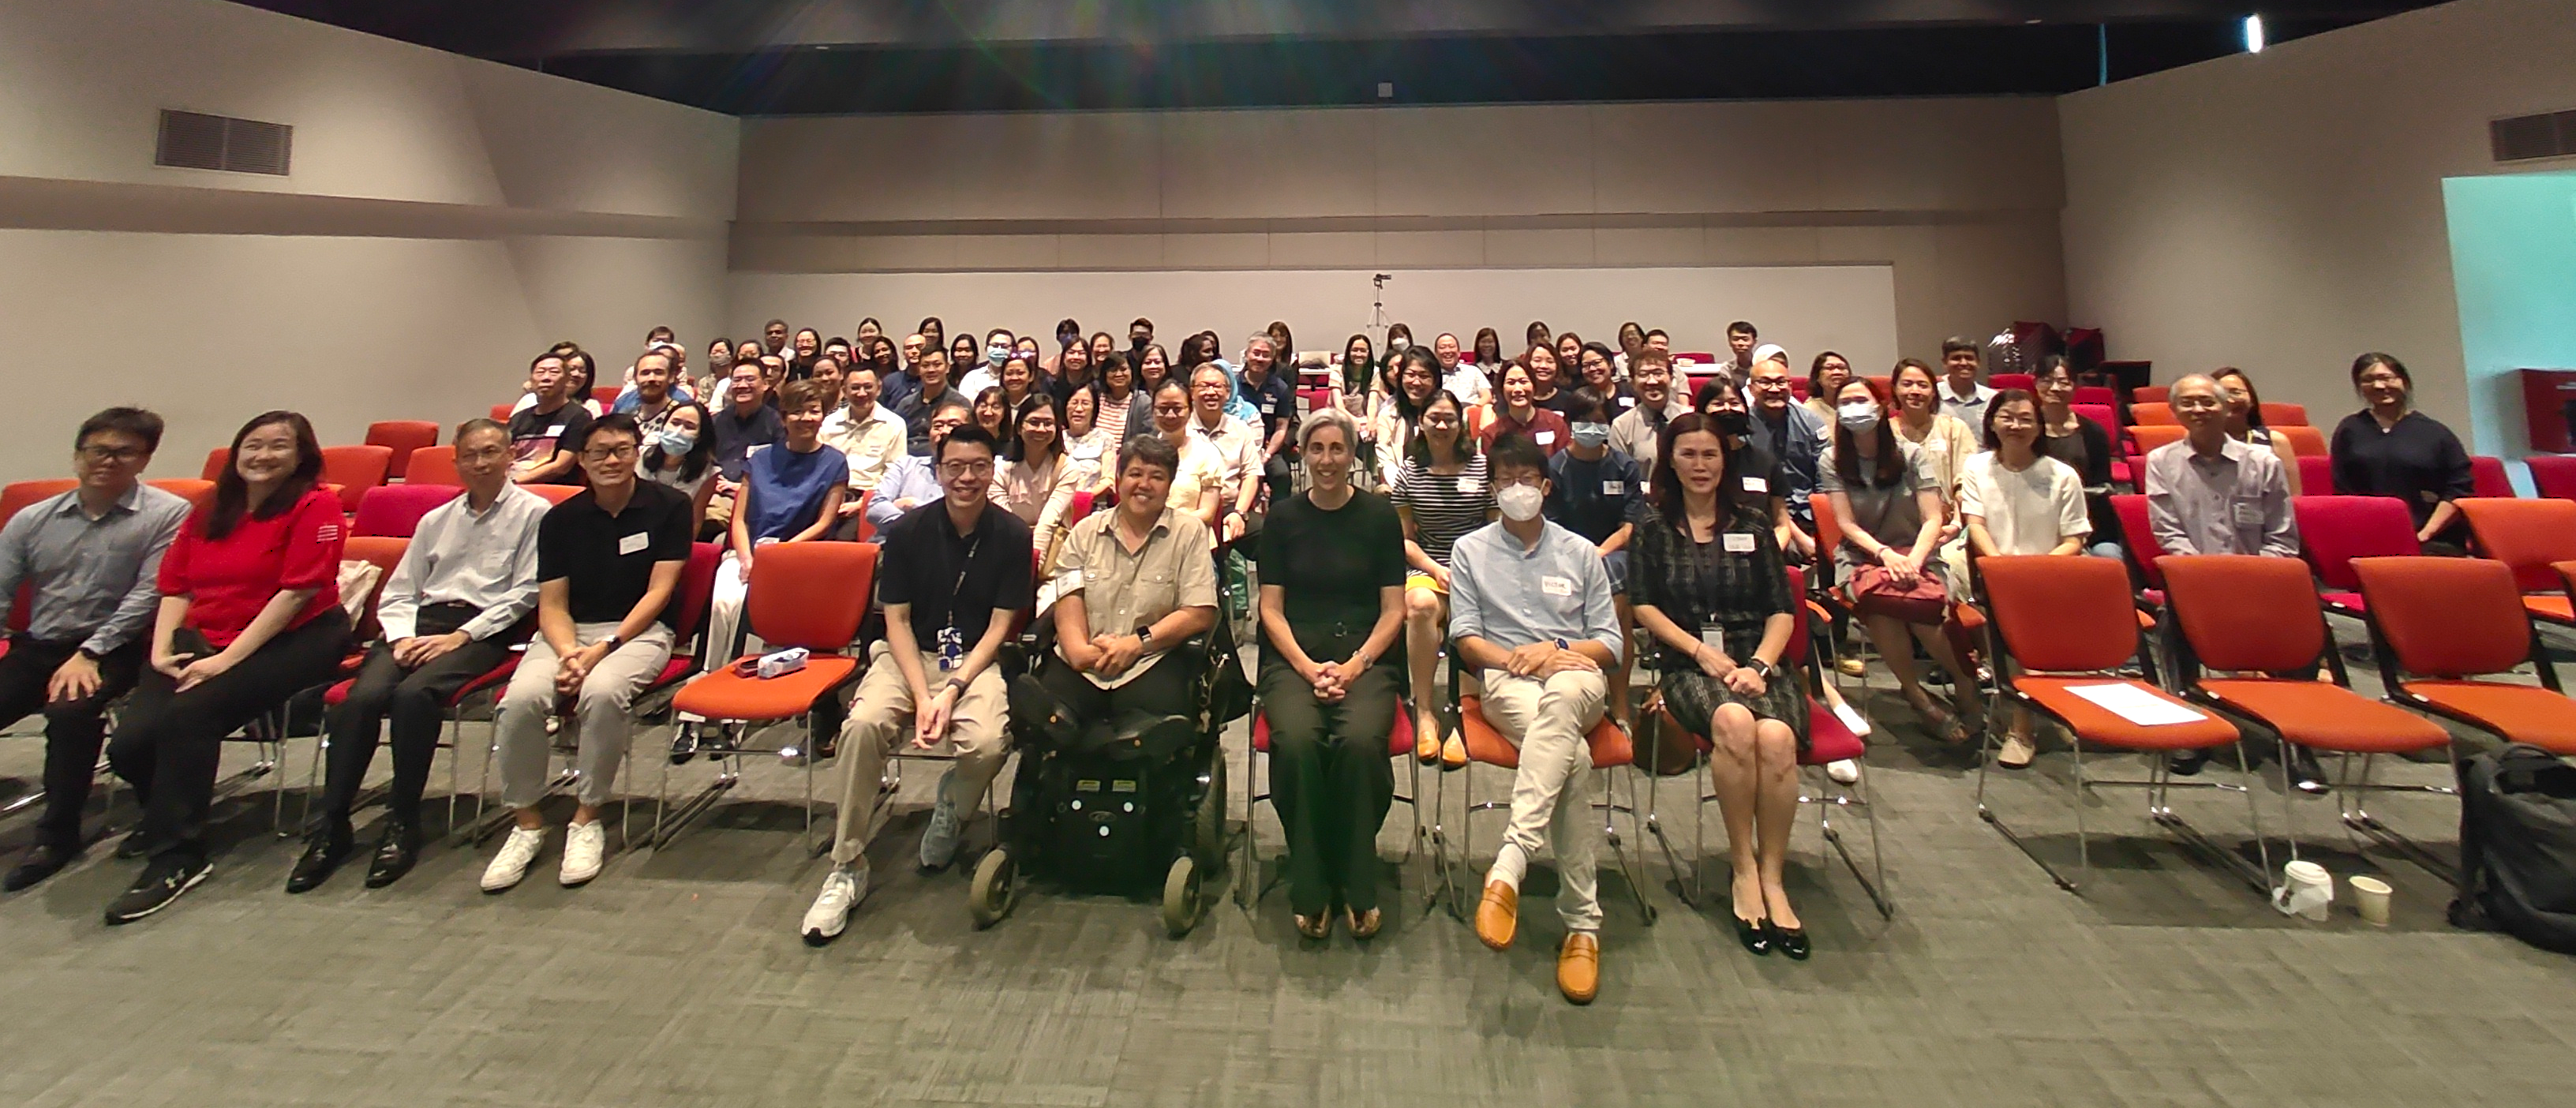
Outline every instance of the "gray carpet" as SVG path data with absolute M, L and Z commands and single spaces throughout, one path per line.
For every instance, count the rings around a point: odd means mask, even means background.
M 302 898 L 280 891 L 296 847 L 269 835 L 267 783 L 229 803 L 216 875 L 161 917 L 109 930 L 98 913 L 137 868 L 97 848 L 75 868 L 0 905 L 10 963 L 0 1013 L 0 1103 L 204 1105 L 1383 1104 L 2500 1104 L 2557 1102 L 2569 1072 L 2571 963 L 2498 936 L 2453 932 L 2440 921 L 2445 887 L 2421 868 L 2346 839 L 2326 799 L 2292 800 L 2306 849 L 2340 878 L 2380 872 L 2398 888 L 2394 924 L 2292 921 L 2144 820 L 2140 794 L 2111 792 L 2091 806 L 2096 881 L 2081 898 L 2063 892 L 1974 813 L 1972 758 L 1929 741 L 1893 698 L 1876 697 L 1870 771 L 1896 917 L 1884 921 L 1804 817 L 1790 876 L 1817 950 L 1810 963 L 1751 958 L 1735 946 L 1722 906 L 1697 912 L 1678 902 L 1659 853 L 1639 874 L 1661 922 L 1644 927 L 1621 879 L 1605 874 L 1604 984 L 1597 1004 L 1575 1009 L 1555 995 L 1546 867 L 1533 880 L 1519 946 L 1496 955 L 1449 915 L 1419 910 L 1429 868 L 1419 857 L 1405 873 L 1405 903 L 1374 942 L 1301 943 L 1278 891 L 1248 915 L 1226 898 L 1187 939 L 1165 938 L 1151 903 L 1035 892 L 988 932 L 970 928 L 962 873 L 916 876 L 908 865 L 933 771 L 917 766 L 873 859 L 878 885 L 836 944 L 809 950 L 793 931 L 824 869 L 801 849 L 798 772 L 768 758 L 724 806 L 664 850 L 620 852 L 589 888 L 555 886 L 559 834 L 529 883 L 503 896 L 482 896 L 473 881 L 489 851 L 440 846 L 398 886 L 364 891 L 361 862 Z M 1990 780 L 1993 803 L 2051 859 L 2074 860 L 2068 757 L 2052 746 L 2035 769 Z M 2449 798 L 2395 795 L 2372 806 L 2446 855 L 2457 832 Z M 2246 840 L 2242 796 L 2181 793 L 2175 808 L 2231 847 Z M 1659 789 L 1663 821 L 1689 851 L 1689 779 Z M 0 773 L 35 776 L 40 741 L 0 742 Z M 2276 783 L 2256 793 L 2277 852 L 2282 808 Z M 2382 778 L 2443 781 L 2439 764 L 2383 768 Z M 1715 810 L 1711 809 L 1707 877 L 1725 887 Z M 1381 845 L 1399 855 L 1412 825 L 1399 805 Z M 310 741 L 296 742 L 285 775 L 299 798 Z M 639 760 L 630 785 L 649 792 L 661 773 L 659 757 Z M 1490 856 L 1499 816 L 1477 817 L 1478 863 Z M 1455 836 L 1461 790 L 1450 776 L 1444 823 Z M 1275 853 L 1278 825 L 1265 807 L 1254 830 Z M 1486 797 L 1507 785 L 1500 771 L 1476 770 Z M 1853 845 L 1867 858 L 1866 824 L 1846 814 Z M 703 760 L 675 773 L 689 785 L 710 774 Z M 24 842 L 23 815 L 0 842 Z

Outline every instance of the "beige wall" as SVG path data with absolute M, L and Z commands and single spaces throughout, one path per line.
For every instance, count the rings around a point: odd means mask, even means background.
M 964 115 L 745 120 L 732 309 L 738 323 L 755 323 L 806 274 L 815 290 L 841 287 L 819 275 L 867 273 L 1063 273 L 1067 291 L 1097 283 L 1096 271 L 1351 270 L 1404 273 L 1412 271 L 1548 268 L 1859 266 L 1893 270 L 1895 339 L 1907 353 L 1929 353 L 1947 333 L 1988 333 L 2016 319 L 2059 319 L 2064 308 L 2055 216 L 2061 200 L 2054 111 L 2046 99 L 1987 99 Z M 1688 318 L 1659 320 L 1683 346 L 1721 346 L 1723 323 L 1762 306 L 1711 302 Z M 1633 316 L 1613 298 L 1569 287 L 1562 313 L 1588 333 Z M 825 318 L 844 329 L 870 306 L 836 303 Z M 1824 335 L 1776 332 L 1794 350 L 1812 350 Z M 1288 320 L 1304 332 L 1342 328 L 1346 320 Z M 1007 325 L 1051 327 L 1052 313 Z
M 2105 327 L 2114 357 L 2153 359 L 2159 380 L 2230 363 L 2253 371 L 2267 398 L 2306 403 L 2319 423 L 2355 409 L 2347 370 L 2358 352 L 2384 349 L 2409 363 L 2423 408 L 2494 451 L 2517 404 L 2501 382 L 2467 393 L 2440 179 L 2499 171 L 2487 149 L 2490 118 L 2576 107 L 2576 9 L 2565 0 L 2467 0 L 2067 96 L 2060 101 L 2067 192 L 2064 229 L 2069 304 L 2074 322 Z M 2564 159 L 2530 168 L 2568 168 Z
M 0 443 L 0 479 L 59 474 L 76 420 L 107 403 L 145 402 L 171 421 L 159 475 L 194 476 L 206 448 L 225 441 L 243 418 L 274 405 L 304 409 L 327 442 L 355 442 L 372 419 L 462 420 L 511 395 L 532 353 L 563 337 L 623 358 L 656 322 L 707 336 L 721 319 L 738 124 L 730 118 L 323 26 L 217 0 L 0 0 L 0 335 L 25 352 L 53 347 L 111 358 L 61 366 L 21 357 L 12 390 L 20 434 Z M 244 116 L 295 126 L 292 175 L 282 178 L 153 167 L 158 108 Z

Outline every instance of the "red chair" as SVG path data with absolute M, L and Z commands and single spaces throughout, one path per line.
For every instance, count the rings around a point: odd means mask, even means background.
M 2137 426 L 2180 426 L 2178 419 L 2173 413 L 2169 403 L 2149 402 L 2145 403 L 2133 403 L 2130 409 L 2131 422 Z
M 2324 454 L 2295 453 L 2294 457 L 2297 463 L 2301 494 L 2309 496 L 2333 495 L 2333 483 L 2331 459 Z
M 2097 405 L 2107 409 L 2117 410 L 2118 404 L 2117 393 L 2111 388 L 2103 386 L 2079 386 L 2074 391 L 2070 402 L 2075 405 Z M 2112 425 L 2108 422 L 2104 421 L 2106 428 Z
M 2462 723 L 2510 742 L 2531 743 L 2563 756 L 2576 754 L 2576 703 L 2566 696 L 2536 628 L 2526 617 L 2513 572 L 2502 563 L 2480 559 L 2425 557 L 2384 557 L 2357 559 L 2352 565 L 2369 600 L 2368 616 L 2384 685 L 2391 702 Z M 2540 687 L 2474 677 L 2509 673 L 2527 662 L 2535 665 Z
M 2269 869 L 2240 734 L 2234 726 L 2157 688 L 2129 594 L 2127 568 L 2105 559 L 2037 556 L 2004 556 L 1979 559 L 1999 694 L 2017 706 L 2058 722 L 2072 738 L 2079 868 L 2089 883 L 2088 789 L 2134 786 L 2148 790 L 2148 817 L 2227 865 L 2259 890 L 2269 892 Z M 2264 861 L 2259 869 L 2218 848 L 2172 812 L 2165 802 L 2171 788 L 2222 787 L 2246 794 L 2250 826 Z M 2154 755 L 2235 746 L 2246 785 L 2172 780 L 2167 759 Z M 2150 774 L 2146 780 L 2093 780 L 2083 770 L 2086 746 L 2150 755 Z M 1985 800 L 1985 780 L 1992 762 L 1997 730 L 1989 727 L 1979 769 L 1977 812 L 2069 892 L 2081 891 L 2002 822 Z M 2154 702 L 2184 718 L 2168 723 L 2139 723 L 2090 699 L 2097 689 Z M 2135 659 L 2143 665 L 2146 681 L 2120 676 L 2117 671 Z
M 2284 425 L 2268 427 L 2273 435 L 2287 439 L 2295 457 L 2303 459 L 2313 457 L 2330 462 L 2330 446 L 2324 434 L 2311 427 L 2303 425 Z
M 192 505 L 201 506 L 208 502 L 215 482 L 193 478 L 168 478 L 145 481 L 148 485 L 171 493 L 189 501 Z
M 2260 412 L 2265 426 L 2275 428 L 2295 426 L 2304 427 L 2311 425 L 2305 408 L 2302 404 L 2269 401 L 2260 403 Z
M 2137 594 L 2137 602 L 2143 611 L 2163 607 L 2165 582 L 2157 563 L 2169 553 L 2161 547 L 2153 533 L 2148 508 L 2148 498 L 2142 494 L 2121 494 L 2110 498 L 2123 533 L 2124 545 L 2140 571 L 2145 587 Z
M 489 416 L 492 420 L 506 424 L 510 418 L 513 412 L 514 405 L 509 403 L 494 404 L 489 410 Z
M 1250 745 L 1245 772 L 1244 832 L 1242 836 L 1242 868 L 1235 884 L 1238 906 L 1249 911 L 1284 877 L 1267 876 L 1252 828 L 1256 805 L 1271 799 L 1269 791 L 1256 791 L 1256 783 L 1270 779 L 1261 772 L 1261 762 L 1271 754 L 1271 735 L 1266 713 L 1256 709 L 1252 720 Z M 1432 836 L 1416 799 L 1421 793 L 1420 763 L 1414 758 L 1415 734 L 1410 705 L 1399 701 L 1390 729 L 1387 756 L 1403 764 L 1409 777 L 1406 791 L 1395 793 L 1393 801 L 1407 806 L 1414 829 L 1398 869 L 1408 864 Z M 1443 896 L 1445 885 L 1436 882 L 1426 890 L 1422 903 L 1426 911 Z
M 440 424 L 428 421 L 383 421 L 370 424 L 363 442 L 368 445 L 385 446 L 393 452 L 387 467 L 390 475 L 405 475 L 409 456 L 419 448 L 437 445 L 441 431 Z
M 1479 811 L 1509 810 L 1510 800 L 1477 802 L 1473 767 L 1478 764 L 1516 772 L 1519 766 L 1519 750 L 1482 716 L 1481 697 L 1462 694 L 1469 677 L 1453 642 L 1446 651 L 1451 667 L 1450 692 L 1461 738 L 1471 764 L 1464 768 L 1464 800 L 1460 836 L 1460 865 L 1471 865 L 1475 854 L 1472 843 L 1473 815 Z M 1592 772 L 1605 778 L 1611 769 L 1635 766 L 1632 740 L 1606 712 L 1586 735 Z M 1605 819 L 1604 841 L 1645 922 L 1651 926 L 1658 916 L 1635 877 L 1640 867 L 1631 865 L 1626 847 L 1613 822 Z M 1622 811 L 1636 817 L 1636 805 L 1608 797 L 1593 804 L 1613 816 Z M 1453 911 L 1471 911 L 1471 902 L 1452 896 Z M 1481 889 L 1482 883 L 1469 874 L 1464 889 L 1470 892 Z M 1442 850 L 1444 881 L 1456 879 Z M 1443 846 L 1440 837 L 1435 835 L 1435 849 Z
M 2026 373 L 1997 373 L 1990 376 L 1987 383 L 1991 387 L 1999 391 L 2007 389 L 2018 389 L 2035 392 L 2036 384 L 2035 375 Z
M 2576 501 L 2544 499 L 2466 499 L 2457 504 L 2468 520 L 2479 552 L 2511 568 L 2531 619 L 2561 626 L 2576 626 L 2576 615 L 2555 564 L 2576 559 Z
M 439 485 L 406 485 L 382 486 L 364 490 L 351 524 L 351 535 L 356 536 L 384 536 L 408 538 L 414 535 L 421 519 L 432 510 L 458 497 L 462 493 L 458 487 Z
M 584 486 L 552 484 L 527 484 L 520 487 L 547 500 L 550 505 L 559 505 L 584 491 Z
M 389 472 L 391 448 L 380 446 L 357 445 L 324 447 L 322 481 L 339 486 L 344 513 L 355 513 L 364 491 L 384 484 Z
M 2119 423 L 2114 409 L 2108 405 L 2077 402 L 2070 405 L 2075 414 L 2102 427 L 2109 438 L 2114 459 L 2110 467 L 2114 484 L 2135 484 L 2134 470 L 2128 460 L 2130 447 L 2126 428 Z
M 1861 725 L 1856 729 L 1822 697 L 1818 679 L 1826 670 L 1828 660 L 1818 655 L 1809 632 L 1811 605 L 1802 602 L 1795 606 L 1791 644 L 1807 643 L 1805 663 L 1782 667 L 1808 683 L 1809 697 L 1808 749 L 1800 755 L 1801 785 L 1815 788 L 1814 796 L 1802 788 L 1798 803 L 1818 806 L 1821 832 L 1885 918 L 1892 918 L 1892 901 L 1884 892 L 1886 881 L 1874 807 L 1871 802 L 1865 763 L 1867 720 L 1852 712 Z M 1665 854 L 1668 868 L 1676 875 L 1676 891 L 1688 905 L 1701 908 L 1704 895 L 1695 860 L 1686 874 L 1651 805 L 1653 777 L 1649 777 L 1649 809 L 1644 822 Z M 1873 877 L 1864 871 L 1831 821 L 1835 808 L 1859 808 L 1870 828 Z M 1693 860 L 1705 858 L 1704 815 L 1706 806 L 1718 799 L 1714 791 L 1703 791 L 1694 805 Z M 1863 776 L 1850 790 L 1840 788 L 1828 775 L 1804 773 L 1840 761 L 1849 761 Z M 1713 755 L 1714 743 L 1708 736 L 1687 732 L 1699 754 L 1687 772 L 1695 776 Z M 1684 730 L 1667 709 L 1648 716 L 1650 726 Z M 1791 566 L 1787 571 L 1793 597 L 1804 593 L 1804 568 Z
M 1678 352 L 1671 355 L 1676 362 L 1686 361 L 1701 365 L 1716 365 L 1722 360 L 1712 353 L 1703 351 L 1693 352 Z
M 2576 455 L 2533 455 L 2524 459 L 2533 477 L 2537 495 L 2541 497 L 2566 500 L 2576 500 Z
M 2159 385 L 2134 387 L 2131 391 L 2131 403 L 2169 403 L 2169 386 Z
M 1789 381 L 1793 397 L 1796 401 L 1803 402 L 1809 398 L 1810 388 L 1807 378 L 1792 376 Z
M 2282 741 L 2319 753 L 2339 754 L 2339 771 L 2328 778 L 2328 790 L 2350 794 L 2351 804 L 2339 806 L 2345 823 L 2440 869 L 2449 868 L 2368 814 L 2362 798 L 2370 791 L 2452 791 L 2422 786 L 2372 784 L 2368 778 L 2377 755 L 2406 755 L 2452 744 L 2448 732 L 2416 715 L 2353 692 L 2304 566 L 2288 558 L 2229 555 L 2191 555 L 2160 558 L 2178 628 L 2177 669 L 2187 698 L 2273 731 Z M 2299 856 L 2287 764 L 2281 792 L 2292 861 Z M 2332 681 L 2310 677 L 2323 663 Z M 2353 755 L 2362 756 L 2359 775 L 2350 772 Z M 2231 673 L 2225 677 L 2202 676 L 2203 669 Z
M 2183 440 L 2188 433 L 2181 426 L 2166 424 L 2136 424 L 2127 429 L 2133 445 L 2132 459 L 2142 460 L 2160 446 Z
M 599 385 L 591 389 L 590 401 L 596 404 L 603 413 L 610 411 L 622 390 L 622 385 Z
M 879 547 L 870 543 L 811 542 L 778 544 L 764 549 L 754 563 L 744 603 L 744 627 L 770 650 L 802 647 L 811 653 L 802 670 L 766 680 L 732 665 L 692 680 L 676 693 L 671 708 L 715 723 L 734 722 L 756 726 L 799 718 L 800 748 L 812 744 L 813 708 L 859 675 L 862 661 L 847 654 L 868 614 Z M 735 743 L 718 755 L 728 767 L 699 794 L 670 811 L 668 761 L 663 771 L 656 825 L 649 838 L 657 850 L 671 841 L 688 822 L 707 811 L 739 780 L 744 756 L 777 752 Z M 805 783 L 805 835 L 812 838 L 814 821 L 813 757 L 803 758 Z
M 231 452 L 229 446 L 215 448 L 209 452 L 199 477 L 210 482 L 217 480 L 229 464 Z
M 2484 498 L 2512 498 L 2517 496 L 2501 458 L 2486 456 L 2470 456 L 2470 463 L 2473 482 L 2473 496 Z
M 2292 510 L 2301 539 L 2301 552 L 2321 583 L 2321 598 L 2330 612 L 2356 618 L 2364 616 L 2367 605 L 2351 563 L 2357 558 L 2420 555 L 2421 547 L 2405 502 L 2389 497 L 2308 495 L 2293 498 Z
M 456 468 L 453 445 L 419 447 L 408 458 L 403 472 L 405 484 L 461 486 L 461 478 Z

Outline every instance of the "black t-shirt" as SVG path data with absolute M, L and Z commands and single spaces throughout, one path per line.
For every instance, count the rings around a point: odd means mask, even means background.
M 625 509 L 613 517 L 598 505 L 593 491 L 586 490 L 549 510 L 540 523 L 538 576 L 541 582 L 568 578 L 570 585 L 569 612 L 576 623 L 621 623 L 648 591 L 655 564 L 689 559 L 693 526 L 690 497 L 671 487 L 640 481 Z M 659 621 L 676 629 L 680 601 L 676 594 L 660 613 Z
M 910 604 L 910 625 L 919 649 L 937 651 L 941 629 L 955 627 L 963 636 L 962 649 L 970 650 L 985 632 L 994 609 L 1026 610 L 1034 602 L 1032 528 L 1011 512 L 987 505 L 970 535 L 960 536 L 949 518 L 944 498 L 916 506 L 880 533 L 878 599 L 886 605 Z
M 1238 391 L 1260 414 L 1260 430 L 1265 441 L 1285 423 L 1293 437 L 1297 414 L 1297 394 L 1292 371 L 1285 372 L 1275 364 L 1260 385 L 1252 384 L 1247 374 Z
M 1343 507 L 1329 511 L 1315 506 L 1307 493 L 1273 505 L 1259 537 L 1259 582 L 1283 587 L 1284 617 L 1292 624 L 1344 624 L 1354 631 L 1363 631 L 1377 620 L 1380 610 L 1379 589 L 1402 586 L 1406 573 L 1401 522 L 1391 502 L 1380 494 L 1357 490 Z
M 725 479 L 738 482 L 743 480 L 752 447 L 774 445 L 784 439 L 783 422 L 777 410 L 768 404 L 755 407 L 747 417 L 738 415 L 731 403 L 711 415 L 711 431 L 715 442 L 714 458 L 719 472 Z
M 1772 518 L 1769 500 L 1774 497 L 1786 497 L 1787 486 L 1779 461 L 1764 447 L 1747 439 L 1727 457 L 1726 477 L 1737 482 L 1737 503 L 1767 522 Z
M 2107 490 L 2111 482 L 2111 442 L 2107 431 L 2090 418 L 2078 415 L 2076 432 L 2065 436 L 2044 435 L 2037 445 L 2037 453 L 2054 459 L 2076 470 L 2085 486 L 2088 514 L 2093 529 L 2088 543 L 2115 541 L 2122 533 Z
M 514 461 L 522 463 L 541 462 L 551 459 L 558 450 L 574 452 L 583 438 L 591 418 L 585 405 L 568 401 L 553 412 L 540 414 L 534 407 L 520 410 L 511 416 L 508 423 Z M 554 477 L 554 483 L 577 484 L 582 480 L 577 470 Z

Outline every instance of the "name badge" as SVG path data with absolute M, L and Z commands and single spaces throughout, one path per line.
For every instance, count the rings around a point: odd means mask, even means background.
M 1619 496 L 1624 494 L 1624 482 L 1612 480 L 1601 482 L 1601 491 L 1603 496 Z
M 618 542 L 618 555 L 623 556 L 630 555 L 645 550 L 649 544 L 649 533 L 638 532 L 622 536 Z
M 1755 477 L 1748 476 L 1741 479 L 1741 484 L 1745 491 L 1755 493 L 1768 493 L 1768 487 L 1767 478 Z
M 2234 504 L 2234 513 L 2237 527 L 2259 527 L 2265 522 L 2263 508 L 2260 502 L 2247 501 Z
M 1756 539 L 1753 534 L 1741 532 L 1727 532 L 1722 537 L 1723 549 L 1729 553 L 1753 553 L 1756 549 Z
M 1260 406 L 1260 411 L 1264 416 L 1275 414 L 1275 399 L 1265 399 Z
M 1573 582 L 1568 578 L 1557 576 L 1543 576 L 1541 580 L 1542 591 L 1546 595 L 1556 597 L 1567 597 L 1573 595 Z
M 1701 629 L 1699 636 L 1702 642 L 1711 648 L 1723 653 L 1725 649 L 1722 628 L 1709 627 Z
M 1552 431 L 1537 431 L 1533 436 L 1536 443 L 1541 446 L 1553 445 L 1556 438 L 1556 433 Z
M 1463 476 L 1457 479 L 1456 486 L 1460 494 L 1476 495 L 1483 493 L 1485 486 L 1482 478 Z
M 1621 408 L 1634 408 L 1638 401 L 1633 397 L 1623 396 L 1618 398 L 1618 403 Z
M 567 425 L 561 424 L 550 426 L 545 432 L 546 437 L 559 437 L 563 435 L 566 429 Z

